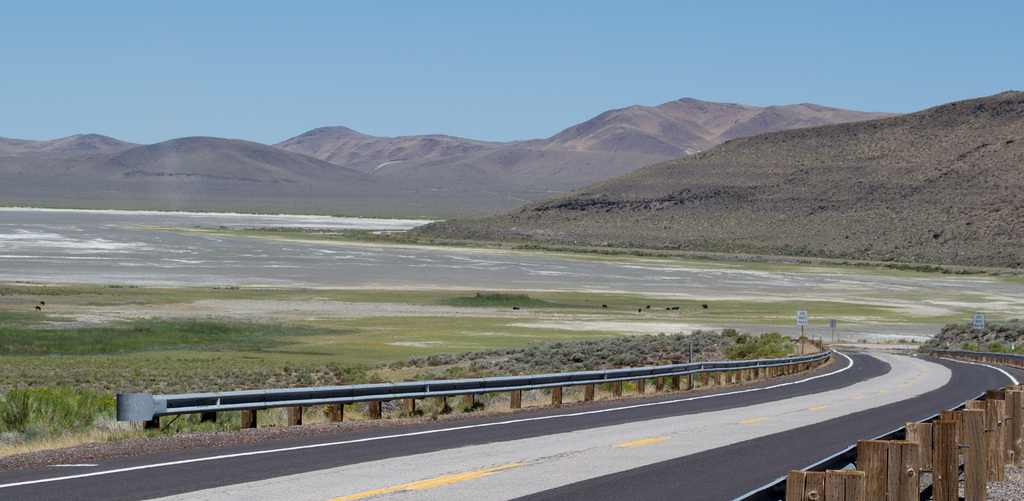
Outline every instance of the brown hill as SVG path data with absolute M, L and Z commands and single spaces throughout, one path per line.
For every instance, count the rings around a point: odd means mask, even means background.
M 137 144 L 125 142 L 105 136 L 94 134 L 87 134 L 46 141 L 35 141 L 0 138 L 0 155 L 4 156 L 25 157 L 63 157 L 117 153 L 139 146 Z
M 558 197 L 530 204 L 516 211 L 492 217 L 436 223 L 421 230 L 426 234 L 442 237 L 533 240 L 556 243 L 820 257 L 1020 268 L 1024 263 L 1024 205 L 1018 196 L 1024 186 L 1024 92 L 1007 92 L 995 96 L 952 103 L 911 114 L 884 119 L 784 131 L 736 139 L 692 156 L 656 165 Z
M 647 165 L 692 154 L 740 135 L 833 123 L 872 119 L 893 114 L 849 111 L 807 104 L 761 107 L 683 99 L 655 107 L 635 106 L 606 112 L 588 121 L 564 130 L 551 138 L 503 143 L 481 142 L 441 135 L 388 138 L 368 136 L 343 127 L 333 127 L 318 129 L 277 144 L 281 148 L 417 186 L 516 194 L 513 198 L 532 200 L 621 175 Z
M 143 147 L 97 135 L 74 136 L 52 141 L 20 141 L 0 138 L 0 199 L 5 204 L 88 207 L 305 212 L 435 218 L 496 213 L 704 148 L 739 129 L 758 131 L 775 123 L 788 128 L 821 121 L 857 119 L 873 115 L 802 105 L 764 108 L 689 100 L 682 100 L 652 108 L 638 106 L 609 112 L 545 140 L 492 143 L 438 135 L 378 138 L 341 127 L 319 128 L 272 147 L 252 142 L 211 138 L 183 138 Z

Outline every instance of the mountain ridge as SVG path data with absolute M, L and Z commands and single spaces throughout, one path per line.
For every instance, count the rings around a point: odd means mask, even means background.
M 1024 264 L 1024 204 L 1016 202 L 1024 181 L 1024 93 L 1011 91 L 992 96 L 951 103 L 896 117 L 771 132 L 734 139 L 694 155 L 654 165 L 496 216 L 434 223 L 420 232 L 431 237 L 537 241 L 557 245 L 663 249 L 1021 268 Z

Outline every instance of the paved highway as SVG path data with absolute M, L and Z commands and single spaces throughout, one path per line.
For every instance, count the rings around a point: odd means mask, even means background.
M 311 438 L 103 461 L 94 466 L 41 468 L 0 473 L 0 499 L 199 499 L 276 498 L 301 500 L 368 499 L 447 499 L 462 497 L 476 499 L 576 499 L 668 498 L 731 499 L 795 469 L 811 464 L 862 438 L 872 438 L 912 420 L 919 420 L 1011 381 L 1008 375 L 987 367 L 888 354 L 851 353 L 823 373 L 761 384 L 748 388 L 549 411 L 451 424 L 426 424 L 397 429 L 355 432 Z

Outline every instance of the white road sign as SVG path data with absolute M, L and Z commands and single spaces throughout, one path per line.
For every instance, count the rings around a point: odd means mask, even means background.
M 985 314 L 975 313 L 973 316 L 973 320 L 972 329 L 977 330 L 984 330 L 985 326 Z
M 796 318 L 797 318 L 797 326 L 805 326 L 809 325 L 809 316 L 807 310 L 798 310 Z

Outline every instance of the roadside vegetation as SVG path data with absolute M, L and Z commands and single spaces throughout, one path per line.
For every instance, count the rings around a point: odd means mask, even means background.
M 975 331 L 970 323 L 963 323 L 947 324 L 940 333 L 922 345 L 920 351 L 927 352 L 933 349 L 941 349 L 1024 354 L 1024 322 L 1020 319 L 1013 319 L 1005 321 L 986 322 L 985 329 Z
M 168 420 L 163 431 L 141 431 L 136 424 L 115 421 L 115 393 L 145 392 L 163 394 L 366 383 L 370 381 L 495 376 L 679 363 L 688 361 L 691 342 L 695 360 L 786 356 L 797 347 L 778 332 L 758 336 L 731 330 L 625 336 L 611 332 L 546 329 L 540 336 L 536 329 L 512 325 L 522 321 L 520 317 L 489 316 L 518 308 L 552 313 L 556 315 L 584 314 L 636 321 L 636 306 L 651 300 L 616 294 L 506 293 L 501 292 L 441 293 L 370 291 L 299 291 L 198 288 L 193 290 L 87 286 L 48 287 L 14 283 L 0 288 L 0 455 L 80 443 L 172 432 L 236 429 L 241 425 L 239 413 L 226 413 L 215 423 L 200 423 L 197 415 Z M 204 299 L 249 300 L 253 298 L 296 301 L 333 300 L 480 308 L 480 317 L 377 317 L 345 320 L 300 318 L 287 321 L 245 321 L 226 318 L 180 318 L 96 319 L 81 312 L 128 306 L 169 307 Z M 482 396 L 474 408 L 440 407 L 425 401 L 419 413 L 432 416 L 493 405 L 498 395 Z M 677 302 L 682 310 L 661 309 L 650 315 L 708 316 L 697 303 Z M 286 421 L 284 409 L 261 411 L 260 422 L 271 426 Z M 306 408 L 305 422 L 324 421 L 324 409 Z M 346 420 L 359 420 L 364 408 L 348 405 Z M 31 311 L 40 302 L 45 310 Z

